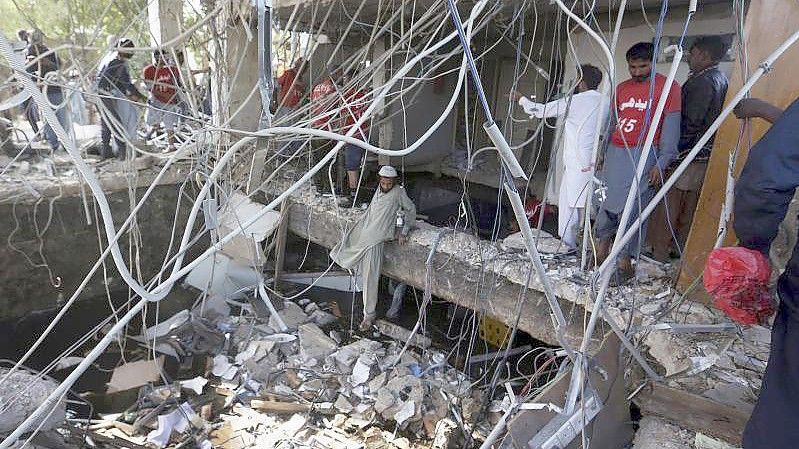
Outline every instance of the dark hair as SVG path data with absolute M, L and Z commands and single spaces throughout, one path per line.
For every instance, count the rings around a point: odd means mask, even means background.
M 589 90 L 593 90 L 597 89 L 603 79 L 603 75 L 600 69 L 592 65 L 588 64 L 584 64 L 579 67 L 582 73 L 582 81 L 585 83 Z
M 20 40 L 27 41 L 28 39 L 29 33 L 28 31 L 24 29 L 21 29 L 17 31 L 17 35 Z
M 698 48 L 708 53 L 708 54 L 714 62 L 718 62 L 726 55 L 729 48 L 728 43 L 724 41 L 721 36 L 715 35 L 705 36 L 700 37 L 694 41 L 692 48 Z
M 116 47 L 119 48 L 130 48 L 135 47 L 134 42 L 129 38 L 122 38 L 118 40 Z
M 652 60 L 654 55 L 654 44 L 647 42 L 639 42 L 630 47 L 626 53 L 626 57 L 627 61 L 634 60 Z

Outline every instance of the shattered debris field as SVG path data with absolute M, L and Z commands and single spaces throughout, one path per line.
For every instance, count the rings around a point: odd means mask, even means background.
M 772 287 L 793 254 L 799 201 L 792 201 L 760 272 L 758 324 L 742 324 L 702 274 L 711 250 L 735 246 L 732 211 L 737 177 L 750 148 L 769 129 L 765 121 L 741 117 L 740 101 L 761 98 L 782 108 L 799 94 L 799 80 L 785 61 L 799 61 L 799 5 L 765 0 L 600 2 L 477 0 L 149 0 L 0 0 L 0 293 L 0 449 L 141 449 L 736 449 L 762 390 L 771 347 Z M 691 93 L 698 77 L 713 75 L 719 82 L 708 95 Z M 716 103 L 701 114 L 685 112 L 713 95 Z M 686 136 L 694 116 L 704 128 Z M 744 288 L 729 295 L 749 299 Z

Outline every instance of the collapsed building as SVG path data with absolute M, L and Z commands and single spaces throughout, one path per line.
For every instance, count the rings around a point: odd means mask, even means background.
M 624 48 L 657 35 L 666 46 L 680 44 L 685 36 L 728 35 L 736 49 L 720 65 L 731 79 L 728 106 L 745 83 L 769 71 L 750 92 L 784 105 L 799 92 L 788 62 L 799 50 L 791 47 L 773 56 L 772 52 L 795 32 L 799 9 L 786 3 L 742 2 L 670 2 L 644 1 L 641 5 L 546 2 L 457 2 L 468 40 L 460 43 L 446 1 L 306 1 L 208 2 L 198 20 L 186 27 L 180 0 L 156 0 L 147 7 L 153 47 L 179 48 L 188 35 L 206 27 L 211 30 L 211 114 L 192 122 L 178 150 L 164 153 L 140 144 L 137 159 L 104 163 L 86 155 L 88 136 L 62 133 L 67 152 L 24 161 L 18 156 L 31 146 L 7 129 L 11 147 L 0 180 L 4 249 L 0 249 L 2 317 L 11 331 L 4 337 L 15 352 L 0 372 L 0 447 L 37 446 L 393 448 L 417 447 L 598 448 L 735 448 L 758 394 L 769 351 L 770 331 L 762 326 L 739 327 L 711 305 L 699 282 L 704 260 L 725 224 L 723 207 L 732 149 L 745 160 L 736 120 L 723 117 L 694 226 L 681 261 L 665 264 L 639 258 L 634 284 L 608 288 L 607 267 L 592 264 L 589 251 L 568 252 L 549 226 L 545 202 L 553 205 L 562 165 L 562 124 L 554 120 L 527 120 L 507 98 L 511 90 L 546 100 L 571 93 L 578 64 L 591 63 L 612 74 L 606 88 L 625 78 Z M 367 334 L 355 332 L 357 277 L 334 266 L 328 254 L 364 211 L 341 206 L 335 194 L 344 183 L 340 151 L 343 129 L 334 138 L 315 129 L 308 91 L 338 69 L 350 78 L 340 89 L 366 92 L 369 131 L 362 188 L 371 193 L 377 165 L 401 166 L 404 184 L 420 215 L 406 245 L 387 244 L 380 307 L 385 310 L 397 283 L 409 286 L 399 324 L 382 320 Z M 289 114 L 269 114 L 276 72 L 301 57 L 305 59 L 306 98 Z M 482 125 L 493 120 L 501 128 L 506 154 Z M 659 54 L 656 68 L 665 74 L 680 59 Z M 323 193 L 309 181 L 319 170 L 334 193 Z M 792 243 L 787 236 L 773 256 L 784 264 Z M 479 78 L 471 74 L 464 46 L 471 48 Z M 31 84 L 15 80 L 36 101 Z M 681 83 L 688 74 L 682 66 L 674 78 Z M 493 117 L 481 107 L 481 90 Z

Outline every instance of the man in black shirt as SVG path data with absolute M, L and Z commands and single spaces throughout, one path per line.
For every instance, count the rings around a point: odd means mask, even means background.
M 56 54 L 49 49 L 43 42 L 43 33 L 37 28 L 28 33 L 29 45 L 27 52 L 28 65 L 25 70 L 32 74 L 46 96 L 50 104 L 55 110 L 56 116 L 62 127 L 67 128 L 66 110 L 62 88 L 57 78 L 57 74 L 60 67 L 60 61 Z M 45 138 L 53 150 L 57 150 L 60 146 L 60 142 L 50 124 L 45 124 L 44 131 Z
M 129 139 L 135 137 L 135 124 L 137 120 L 135 109 L 127 100 L 145 102 L 146 98 L 139 91 L 131 80 L 128 64 L 128 60 L 133 56 L 132 52 L 125 49 L 134 47 L 133 40 L 124 37 L 117 44 L 117 57 L 110 59 L 99 68 L 96 81 L 97 89 L 104 107 L 100 109 L 101 117 L 101 157 L 105 159 L 113 156 L 111 141 L 112 131 L 117 147 L 117 157 L 124 160 L 127 155 L 127 146 L 122 134 L 127 134 Z M 123 128 L 119 129 L 115 122 Z
M 750 151 L 735 188 L 734 228 L 741 246 L 762 252 L 768 258 L 769 249 L 786 214 L 799 182 L 799 100 L 795 100 L 784 112 L 772 105 L 757 99 L 748 99 L 741 102 L 734 111 L 739 118 L 759 117 L 774 124 Z M 771 349 L 758 400 L 743 435 L 743 449 L 770 449 L 795 448 L 799 439 L 799 337 L 799 243 L 794 248 L 793 253 L 777 283 L 777 292 L 780 302 L 771 333 Z
M 699 140 L 719 115 L 722 109 L 728 86 L 728 80 L 718 67 L 719 61 L 727 54 L 728 46 L 720 36 L 705 36 L 696 40 L 692 46 L 686 59 L 690 70 L 688 78 L 682 86 L 681 129 L 678 147 L 680 154 L 675 164 L 680 162 Z M 715 135 L 708 141 L 694 160 L 678 180 L 667 198 L 668 218 L 671 228 L 651 233 L 654 258 L 660 260 L 668 260 L 670 251 L 673 247 L 675 236 L 680 250 L 684 247 L 697 205 Z

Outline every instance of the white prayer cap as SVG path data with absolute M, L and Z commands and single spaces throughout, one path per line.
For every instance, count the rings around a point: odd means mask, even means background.
M 391 178 L 398 177 L 398 174 L 395 168 L 391 166 L 388 165 L 384 165 L 379 171 L 379 176 Z

